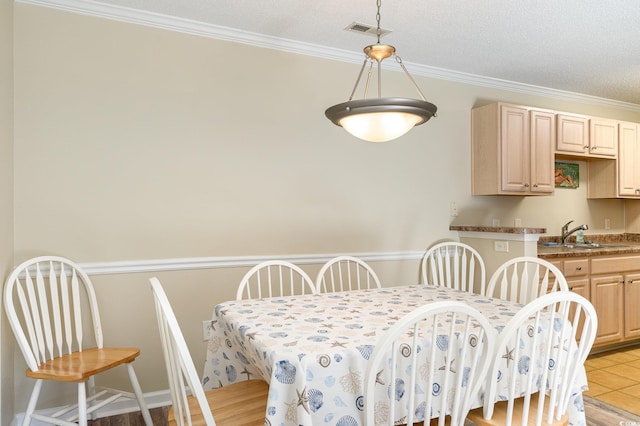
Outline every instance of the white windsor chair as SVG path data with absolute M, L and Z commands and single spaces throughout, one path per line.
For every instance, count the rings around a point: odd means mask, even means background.
M 168 422 L 170 426 L 216 426 L 215 416 L 220 425 L 264 426 L 269 385 L 263 380 L 247 380 L 211 390 L 204 391 L 177 320 L 162 286 L 157 278 L 153 277 L 150 281 L 155 303 L 157 318 L 173 404 L 169 411 Z
M 421 264 L 422 278 L 422 283 L 451 288 L 484 295 L 486 278 L 485 265 L 481 255 L 472 247 L 466 244 L 458 242 L 441 242 L 428 249 L 423 257 Z
M 97 410 L 123 397 L 136 398 L 147 426 L 152 426 L 152 421 L 132 364 L 141 351 L 134 347 L 113 348 L 103 346 L 103 337 L 96 295 L 91 281 L 88 276 L 77 264 L 66 258 L 54 256 L 43 256 L 27 260 L 14 269 L 6 281 L 4 292 L 4 303 L 9 322 L 28 367 L 26 375 L 36 381 L 26 409 L 23 425 L 29 425 L 34 420 L 60 425 L 87 425 L 88 418 L 94 418 Z M 35 412 L 44 380 L 77 384 L 77 403 L 66 406 L 54 413 L 47 415 Z M 133 393 L 111 389 L 100 389 L 95 384 L 95 376 L 121 365 L 126 365 Z
M 392 425 L 400 423 L 411 425 L 418 420 L 415 413 L 423 412 L 425 417 L 434 416 L 430 424 L 462 426 L 473 398 L 477 396 L 493 358 L 496 332 L 485 317 L 473 307 L 459 301 L 440 301 L 423 305 L 398 320 L 378 341 L 371 357 L 365 379 L 365 397 L 366 425 Z M 447 341 L 444 361 L 436 358 L 437 346 L 442 346 Z M 435 389 L 441 396 L 439 404 L 433 405 Z M 400 378 L 405 371 L 410 371 L 409 381 Z M 407 412 L 396 413 L 399 404 Z M 445 361 L 446 367 L 440 368 Z
M 377 275 L 371 266 L 361 259 L 351 256 L 339 256 L 330 260 L 323 265 L 318 274 L 316 281 L 316 289 L 318 293 L 354 290 L 359 289 L 381 288 L 381 284 Z
M 595 310 L 587 299 L 571 291 L 557 291 L 539 297 L 522 308 L 509 322 L 499 335 L 493 364 L 487 379 L 484 407 L 472 410 L 467 417 L 479 426 L 546 425 L 568 425 L 568 408 L 578 371 L 582 368 L 595 339 L 597 328 L 597 318 Z M 497 389 L 503 377 L 510 377 L 506 393 L 498 395 Z M 534 343 L 528 346 L 521 343 L 526 332 Z M 503 354 L 508 357 L 506 367 L 502 367 Z M 526 375 L 520 374 L 524 369 L 528 370 Z
M 535 257 L 523 256 L 506 261 L 496 270 L 490 279 L 487 287 L 486 296 L 494 297 L 519 303 L 525 304 L 549 292 L 561 290 L 568 291 L 569 287 L 565 277 L 557 267 L 546 260 Z
M 276 297 L 300 294 L 316 294 L 316 288 L 311 278 L 301 268 L 294 264 L 286 261 L 276 260 L 271 260 L 257 264 L 246 273 L 239 284 L 236 296 L 236 300 L 259 298 Z

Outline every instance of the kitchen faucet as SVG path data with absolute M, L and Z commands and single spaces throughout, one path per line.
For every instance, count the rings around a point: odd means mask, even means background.
M 568 222 L 562 227 L 561 234 L 561 242 L 562 244 L 566 244 L 568 237 L 572 234 L 580 230 L 587 230 L 589 229 L 587 224 L 584 224 L 576 227 L 570 230 L 568 230 L 569 225 L 574 221 L 572 220 Z

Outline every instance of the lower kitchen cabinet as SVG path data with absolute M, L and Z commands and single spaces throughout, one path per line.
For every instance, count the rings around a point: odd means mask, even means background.
M 624 280 L 625 292 L 624 296 L 625 300 L 625 328 L 624 332 L 626 338 L 640 338 L 640 307 L 638 306 L 640 303 L 640 273 L 625 275 Z
M 570 290 L 579 294 L 591 301 L 596 311 L 598 318 L 598 329 L 594 346 L 613 344 L 640 338 L 640 310 L 638 306 L 640 302 L 640 255 L 625 255 L 582 257 L 569 257 L 550 260 L 564 273 Z
M 610 275 L 606 276 L 591 277 L 591 302 L 594 306 L 598 317 L 598 329 L 594 345 L 619 342 L 624 339 L 624 310 L 623 308 L 625 300 L 624 295 L 624 284 L 622 275 Z

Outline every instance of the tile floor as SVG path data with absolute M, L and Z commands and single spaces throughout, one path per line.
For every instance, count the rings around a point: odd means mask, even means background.
M 593 355 L 588 358 L 585 364 L 589 386 L 589 390 L 585 394 L 636 414 L 640 415 L 640 346 L 636 345 L 612 351 Z

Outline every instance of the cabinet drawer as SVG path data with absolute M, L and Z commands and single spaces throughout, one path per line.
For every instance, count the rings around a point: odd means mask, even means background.
M 621 256 L 597 258 L 593 258 L 591 261 L 591 273 L 595 275 L 599 274 L 618 273 L 629 271 L 635 271 L 640 270 L 640 256 L 636 255 L 632 255 L 628 256 Z
M 576 259 L 574 260 L 565 260 L 564 263 L 563 274 L 567 277 L 572 277 L 588 275 L 589 273 L 589 259 Z

